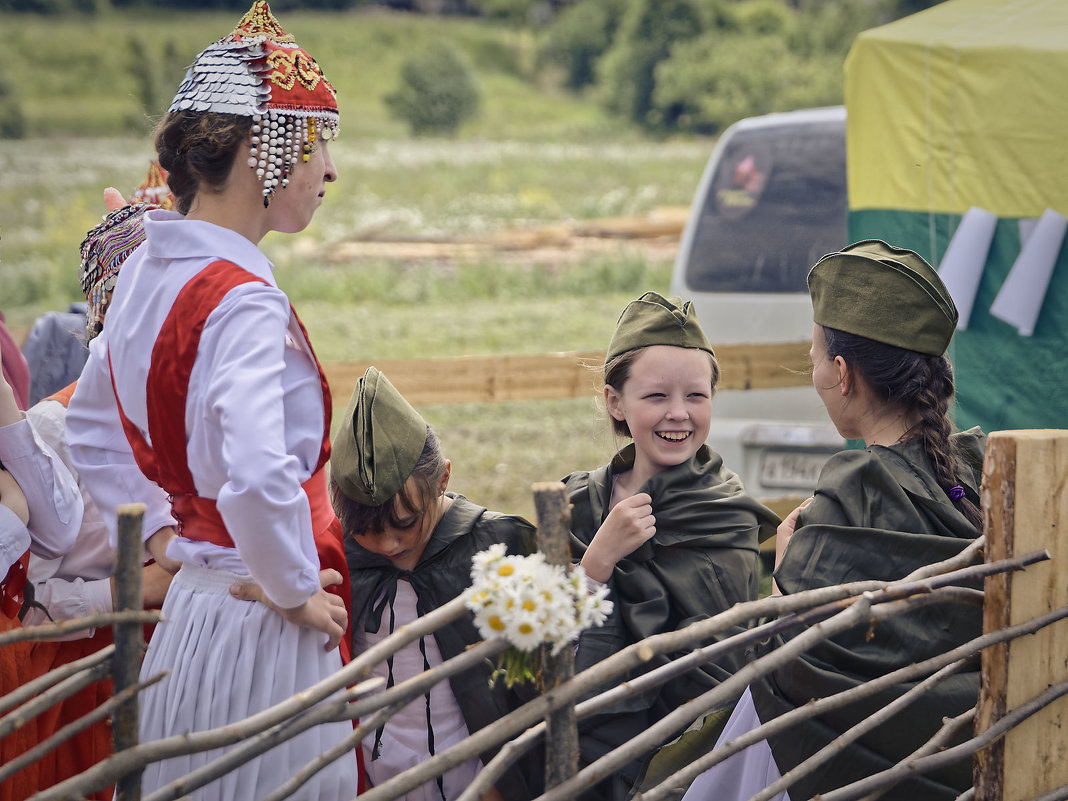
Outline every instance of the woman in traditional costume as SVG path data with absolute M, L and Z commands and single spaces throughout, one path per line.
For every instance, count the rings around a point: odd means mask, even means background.
M 625 307 L 609 346 L 604 371 L 606 405 L 616 434 L 634 439 L 608 463 L 592 472 L 575 472 L 564 478 L 572 508 L 572 550 L 591 580 L 608 584 L 615 609 L 604 627 L 582 633 L 576 659 L 576 671 L 587 667 L 650 635 L 673 631 L 757 597 L 760 572 L 757 543 L 773 534 L 779 518 L 747 494 L 739 478 L 705 442 L 710 428 L 712 399 L 720 373 L 713 351 L 691 305 L 650 292 Z M 741 663 L 736 654 L 690 672 L 654 690 L 618 704 L 609 711 L 579 725 L 582 761 L 589 763 L 632 738 L 683 703 L 699 695 L 732 674 Z M 597 798 L 623 798 L 636 783 L 642 760 L 636 760 L 592 791 Z M 660 665 L 672 655 L 652 659 L 647 669 Z
M 16 628 L 34 603 L 32 587 L 27 580 L 27 567 L 31 554 L 47 558 L 59 558 L 73 546 L 82 517 L 82 502 L 74 478 L 56 454 L 40 437 L 17 404 L 15 392 L 7 380 L 0 376 L 0 578 L 0 633 Z M 32 642 L 26 641 L 0 646 L 0 698 L 40 675 L 31 658 Z M 0 765 L 7 765 L 38 744 L 37 719 L 31 718 L 15 731 L 0 739 Z M 39 765 L 35 762 L 0 782 L 0 801 L 21 801 L 39 790 Z
M 458 597 L 471 583 L 472 556 L 496 543 L 505 543 L 509 554 L 528 554 L 534 547 L 534 526 L 520 517 L 487 510 L 448 490 L 451 466 L 434 431 L 377 369 L 371 366 L 357 384 L 340 429 L 334 439 L 331 460 L 331 497 L 344 531 L 354 614 L 353 653 L 358 655 L 404 625 Z M 508 713 L 521 702 L 499 682 L 488 686 L 489 670 L 478 668 L 459 673 L 409 704 L 363 742 L 364 762 L 372 786 L 419 764 Z M 433 667 L 482 640 L 470 616 L 465 615 L 428 636 L 410 644 L 373 670 L 392 686 Z M 495 750 L 454 767 L 438 779 L 404 795 L 408 801 L 443 801 L 460 796 Z M 504 774 L 486 798 L 519 801 L 535 796 L 522 771 L 513 769 Z
M 145 678 L 170 670 L 171 674 L 141 695 L 141 741 L 216 728 L 257 713 L 323 680 L 341 667 L 347 593 L 329 595 L 320 585 L 320 567 L 344 567 L 340 533 L 326 490 L 331 404 L 327 384 L 304 330 L 257 245 L 269 230 L 295 234 L 307 226 L 337 174 L 326 147 L 339 123 L 335 94 L 315 60 L 282 29 L 264 2 L 256 2 L 231 33 L 198 55 L 157 131 L 155 146 L 180 212 L 152 211 L 145 215 L 146 240 L 117 279 L 107 319 L 72 398 L 66 422 L 73 461 L 100 507 L 139 500 L 145 492 L 168 493 L 179 530 L 166 555 L 182 564 L 172 583 L 141 670 Z M 276 789 L 299 770 L 352 734 L 349 722 L 317 725 L 198 791 L 198 798 L 256 799 Z M 350 752 L 314 775 L 294 797 L 349 800 L 357 789 L 357 756 Z M 153 763 L 144 772 L 145 792 L 164 786 L 220 755 L 216 750 Z M 229 590 L 241 580 L 259 583 L 273 606 L 237 600 Z M 317 555 L 317 542 L 333 541 L 337 558 L 333 564 Z
M 813 305 L 813 383 L 840 434 L 865 441 L 865 449 L 843 451 L 828 460 L 813 496 L 780 526 L 775 583 L 783 594 L 861 580 L 891 581 L 959 553 L 982 532 L 978 498 L 986 438 L 978 428 L 954 434 L 947 414 L 953 391 L 952 369 L 945 355 L 959 315 L 938 274 L 917 253 L 869 239 L 822 258 L 807 278 Z M 815 698 L 826 697 L 963 644 L 981 633 L 981 609 L 956 603 L 931 606 L 834 636 L 749 687 L 720 738 L 721 744 Z M 978 687 L 978 661 L 969 668 L 948 678 L 909 707 L 847 747 L 776 799 L 806 799 L 891 767 L 933 736 L 945 718 L 958 715 L 975 705 Z M 684 798 L 735 801 L 749 798 L 914 685 L 896 686 L 844 708 L 820 715 L 731 757 L 700 775 Z M 953 799 L 972 785 L 970 759 L 934 772 L 909 778 L 881 797 L 898 801 Z
M 113 612 L 115 596 L 115 551 L 104 516 L 84 484 L 78 481 L 85 510 L 77 539 L 66 555 L 50 560 L 31 555 L 27 570 L 36 602 L 23 621 L 30 626 Z M 148 203 L 126 205 L 120 194 L 116 207 L 83 239 L 79 272 L 88 307 L 84 319 L 87 343 L 100 333 L 111 294 L 121 266 L 145 239 L 143 214 L 160 206 Z M 102 719 L 59 744 L 40 760 L 40 789 L 45 789 L 86 770 L 112 754 L 112 733 L 109 721 Z M 142 573 L 142 600 L 145 608 L 160 608 L 178 563 L 165 557 L 165 550 L 174 534 L 170 505 L 161 493 L 153 507 L 146 507 L 143 526 L 156 534 L 148 539 L 149 552 L 161 557 L 146 564 Z M 78 630 L 60 639 L 35 642 L 31 654 L 36 671 L 43 673 L 95 653 L 113 643 L 111 627 Z M 66 467 L 74 469 L 65 440 L 67 407 L 77 384 L 73 383 L 32 405 L 26 416 L 43 440 L 55 450 Z M 48 709 L 37 718 L 38 737 L 42 740 L 98 707 L 114 694 L 110 677 L 91 684 Z M 111 797 L 111 788 L 104 788 L 88 796 L 103 801 Z

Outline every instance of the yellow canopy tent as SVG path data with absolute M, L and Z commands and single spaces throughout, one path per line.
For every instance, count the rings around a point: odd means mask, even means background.
M 949 354 L 957 370 L 958 421 L 963 427 L 981 423 L 985 430 L 1068 426 L 1068 248 L 1063 247 L 1063 218 L 1068 215 L 1068 3 L 1063 0 L 950 0 L 927 10 L 860 34 L 845 63 L 845 85 L 850 239 L 878 238 L 918 251 L 943 271 L 961 269 L 961 260 L 974 262 L 974 281 L 963 303 L 951 283 L 958 306 L 970 307 Z M 985 218 L 990 226 L 961 226 L 961 219 L 972 209 L 966 220 Z M 942 264 L 952 241 L 956 267 Z M 1035 259 L 1048 261 L 1053 271 L 1034 268 Z M 1021 302 L 1020 286 L 1033 295 Z M 1024 245 L 1029 257 L 1019 258 Z

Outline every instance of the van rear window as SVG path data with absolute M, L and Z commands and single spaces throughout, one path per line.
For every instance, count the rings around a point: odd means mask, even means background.
M 693 290 L 724 292 L 805 292 L 807 272 L 822 255 L 839 249 L 846 244 L 847 207 L 845 125 L 838 122 L 769 127 L 738 131 L 726 145 L 711 182 L 697 224 L 686 269 L 688 286 Z

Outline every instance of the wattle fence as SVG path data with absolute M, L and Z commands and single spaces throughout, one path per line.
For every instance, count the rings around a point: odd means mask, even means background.
M 1068 431 L 997 431 L 990 436 L 982 492 L 986 534 L 958 556 L 893 582 L 860 582 L 749 602 L 677 631 L 663 632 L 624 649 L 590 669 L 572 676 L 567 657 L 548 664 L 541 693 L 521 708 L 361 796 L 369 801 L 397 798 L 497 743 L 505 745 L 459 800 L 478 801 L 498 776 L 531 747 L 547 748 L 546 801 L 571 799 L 624 764 L 678 734 L 708 711 L 730 703 L 748 683 L 836 633 L 932 604 L 982 604 L 985 628 L 979 639 L 836 696 L 819 699 L 670 771 L 648 777 L 638 799 L 678 798 L 695 775 L 750 743 L 811 717 L 871 695 L 889 683 L 918 682 L 913 690 L 842 736 L 854 740 L 908 703 L 923 703 L 923 692 L 981 653 L 983 681 L 975 709 L 949 721 L 928 742 L 892 769 L 821 796 L 823 801 L 877 798 L 903 779 L 959 760 L 973 760 L 975 784 L 960 801 L 1051 801 L 1068 798 L 1068 700 L 1068 543 L 1060 534 L 1068 523 Z M 0 767 L 0 782 L 100 717 L 112 716 L 116 754 L 80 775 L 36 794 L 33 799 L 78 799 L 114 783 L 119 800 L 142 798 L 139 777 L 146 764 L 177 755 L 226 748 L 220 757 L 182 780 L 144 797 L 153 801 L 181 798 L 311 726 L 328 720 L 360 720 L 348 741 L 315 759 L 263 801 L 290 798 L 314 772 L 351 750 L 400 708 L 455 672 L 471 669 L 505 650 L 504 640 L 488 640 L 410 680 L 382 690 L 370 670 L 398 649 L 468 612 L 460 598 L 397 630 L 327 680 L 259 714 L 219 729 L 137 743 L 137 692 L 167 674 L 137 679 L 143 650 L 142 623 L 159 620 L 159 613 L 140 611 L 140 509 L 121 509 L 117 612 L 112 615 L 1 633 L 0 648 L 20 640 L 49 638 L 80 628 L 114 625 L 115 645 L 50 673 L 0 699 L 0 738 L 55 703 L 110 672 L 116 691 L 111 701 L 20 758 Z M 708 659 L 749 646 L 777 632 L 800 632 L 785 646 L 747 664 L 734 677 L 679 708 L 627 744 L 579 770 L 575 724 L 623 698 L 666 682 Z M 453 363 L 432 376 L 394 364 L 379 365 L 414 403 L 426 402 L 408 380 L 440 389 L 449 398 L 496 400 L 543 397 L 547 386 L 588 397 L 594 378 L 581 364 L 601 358 L 592 354 L 515 358 L 523 367 L 502 377 L 502 359 L 466 360 L 466 375 Z M 567 506 L 560 485 L 534 485 L 540 548 L 550 561 L 566 561 Z M 775 382 L 802 383 L 809 379 L 783 370 L 808 346 L 794 345 L 739 350 L 731 385 L 762 386 L 764 365 L 774 363 Z M 820 766 L 832 753 L 820 753 L 755 798 L 764 801 Z M 347 393 L 366 364 L 328 367 L 329 378 Z M 629 682 L 621 679 L 658 654 L 685 654 Z M 751 629 L 710 645 L 714 635 L 739 624 Z M 963 744 L 946 747 L 963 730 L 973 733 Z M 985 590 L 972 589 L 981 577 Z

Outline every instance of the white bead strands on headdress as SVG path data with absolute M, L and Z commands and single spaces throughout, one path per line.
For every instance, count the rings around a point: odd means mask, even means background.
M 265 208 L 277 189 L 288 185 L 288 176 L 299 159 L 307 161 L 320 139 L 326 141 L 336 137 L 339 130 L 339 117 L 335 91 L 315 61 L 278 23 L 264 0 L 257 0 L 232 33 L 202 51 L 189 69 L 170 107 L 169 112 L 185 111 L 228 113 L 253 118 L 251 148 L 247 163 L 262 183 Z

